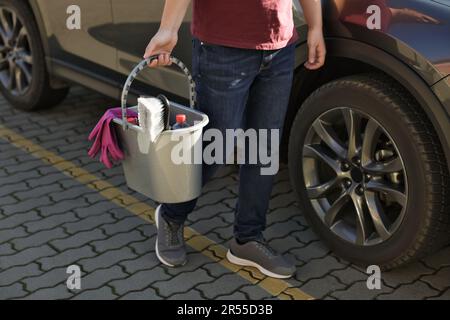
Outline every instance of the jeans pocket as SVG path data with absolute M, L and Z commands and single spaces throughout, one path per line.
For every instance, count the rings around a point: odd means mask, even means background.
M 214 57 L 214 55 L 222 54 L 219 52 L 220 46 L 216 45 L 214 45 L 200 41 L 199 46 L 200 44 L 199 52 L 200 50 L 199 57 L 200 55 L 202 59 L 207 60 L 208 60 L 208 57 Z

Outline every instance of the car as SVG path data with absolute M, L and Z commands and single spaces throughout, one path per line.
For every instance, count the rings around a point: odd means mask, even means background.
M 323 0 L 324 26 L 328 53 L 326 65 L 318 71 L 310 71 L 303 66 L 307 56 L 307 26 L 298 1 L 294 1 L 293 11 L 300 39 L 297 45 L 295 75 L 283 138 L 291 181 L 299 199 L 298 204 L 307 220 L 323 241 L 338 255 L 358 265 L 377 265 L 384 269 L 391 269 L 419 259 L 449 243 L 450 235 L 450 40 L 450 0 Z M 29 111 L 55 106 L 65 98 L 72 84 L 79 84 L 118 99 L 127 75 L 141 59 L 146 45 L 159 26 L 164 0 L 95 0 L 0 0 L 0 91 L 14 107 Z M 189 95 L 183 74 L 172 68 L 147 69 L 133 90 L 137 94 L 152 91 L 165 91 L 181 101 Z M 174 55 L 189 65 L 191 56 L 190 13 L 182 25 Z

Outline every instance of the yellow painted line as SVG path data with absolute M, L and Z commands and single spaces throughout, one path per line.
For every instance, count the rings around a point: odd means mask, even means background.
M 50 165 L 56 168 L 67 176 L 77 181 L 98 192 L 104 197 L 110 201 L 136 215 L 148 222 L 154 223 L 154 217 L 155 209 L 148 205 L 129 195 L 105 181 L 61 157 L 56 154 L 45 149 L 10 129 L 0 124 L 0 137 L 6 140 L 11 144 Z M 227 249 L 208 238 L 200 234 L 191 228 L 185 227 L 185 236 L 187 245 L 200 252 L 204 255 L 253 284 L 257 285 L 272 295 L 281 299 L 300 300 L 312 300 L 314 298 L 283 280 L 270 278 L 265 276 L 255 269 L 246 267 L 244 268 L 231 264 L 226 258 Z

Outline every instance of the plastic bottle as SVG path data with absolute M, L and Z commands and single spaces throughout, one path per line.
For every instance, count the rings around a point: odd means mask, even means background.
M 128 117 L 127 120 L 130 124 L 134 125 L 138 125 L 138 118 L 136 117 Z
M 186 121 L 186 115 L 184 114 L 177 114 L 176 117 L 176 123 L 172 126 L 172 130 L 176 130 L 189 127 L 189 126 Z

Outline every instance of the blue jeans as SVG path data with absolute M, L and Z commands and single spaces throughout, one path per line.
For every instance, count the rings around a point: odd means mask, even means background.
M 194 38 L 193 43 L 193 74 L 197 87 L 198 108 L 209 116 L 210 122 L 206 129 L 212 128 L 219 129 L 225 138 L 225 129 L 279 129 L 281 134 L 288 105 L 293 77 L 295 50 L 294 44 L 280 50 L 266 51 L 233 48 L 206 44 Z M 261 239 L 266 223 L 266 219 L 273 183 L 274 176 L 260 175 L 261 164 L 245 164 L 240 166 L 239 181 L 239 196 L 235 216 L 234 236 L 241 242 Z M 197 200 L 178 204 L 162 204 L 162 214 L 166 219 L 179 223 L 183 223 L 190 212 L 194 210 Z M 216 172 L 218 165 L 209 165 L 203 164 L 203 182 L 206 183 Z

